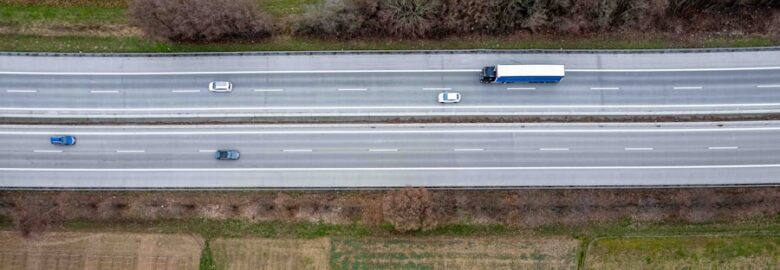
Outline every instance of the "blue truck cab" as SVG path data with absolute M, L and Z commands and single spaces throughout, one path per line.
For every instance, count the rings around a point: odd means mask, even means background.
M 59 135 L 55 136 L 51 136 L 50 139 L 51 144 L 58 145 L 72 145 L 76 144 L 76 139 L 74 136 L 68 135 Z

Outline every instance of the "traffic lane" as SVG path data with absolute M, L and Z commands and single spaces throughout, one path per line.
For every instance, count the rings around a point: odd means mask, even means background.
M 397 131 L 416 131 L 408 133 L 385 133 L 380 130 L 363 129 L 360 133 L 339 132 L 325 134 L 309 133 L 297 134 L 293 131 L 281 134 L 228 134 L 192 134 L 135 134 L 132 130 L 109 135 L 76 135 L 77 145 L 69 147 L 58 146 L 49 144 L 49 136 L 67 134 L 67 131 L 39 131 L 34 134 L 0 134 L 0 150 L 22 152 L 36 150 L 53 150 L 93 152 L 110 151 L 119 149 L 170 150 L 184 152 L 208 149 L 263 149 L 267 151 L 282 151 L 288 149 L 326 150 L 387 148 L 409 150 L 448 150 L 480 148 L 493 150 L 510 149 L 567 148 L 588 151 L 631 148 L 651 148 L 660 150 L 683 149 L 693 150 L 725 147 L 777 149 L 775 139 L 780 137 L 780 130 L 748 130 L 692 132 L 688 130 L 658 130 L 650 129 L 645 132 L 641 128 L 623 132 L 617 131 L 589 132 L 595 129 L 586 129 L 582 132 L 526 132 L 522 129 L 515 129 L 517 132 L 493 132 L 488 128 L 477 128 L 478 133 L 466 132 L 460 133 L 456 130 L 446 133 L 439 133 L 435 130 L 400 129 Z M 171 129 L 147 130 L 140 131 L 152 131 L 165 132 Z M 206 129 L 201 131 L 220 131 L 217 129 Z M 71 131 L 79 132 L 79 128 Z
M 235 74 L 213 75 L 176 75 L 154 76 L 147 75 L 131 76 L 79 76 L 1 75 L 2 87 L 20 88 L 24 87 L 60 90 L 70 89 L 93 90 L 160 90 L 181 88 L 206 90 L 209 82 L 219 80 L 233 81 L 236 89 L 249 89 L 257 87 L 283 88 L 288 87 L 296 89 L 303 88 L 340 86 L 385 87 L 389 89 L 399 85 L 402 89 L 408 86 L 454 87 L 471 86 L 491 87 L 479 82 L 480 76 L 479 72 L 452 72 L 450 73 L 347 73 L 325 74 Z M 777 83 L 780 70 L 753 70 L 747 71 L 649 72 L 570 72 L 562 82 L 552 86 L 598 86 L 598 84 L 613 84 L 618 86 L 639 85 L 649 85 L 689 83 L 700 83 L 704 85 L 726 85 L 734 83 L 744 84 L 759 83 Z
M 41 153 L 33 152 L 8 152 L 0 160 L 5 167 L 16 168 L 177 168 L 374 168 L 403 167 L 407 168 L 426 167 L 511 167 L 515 166 L 528 167 L 565 166 L 579 167 L 584 166 L 677 166 L 763 164 L 780 164 L 777 150 L 743 148 L 737 151 L 712 151 L 701 149 L 693 151 L 673 150 L 656 150 L 647 152 L 615 150 L 590 151 L 573 149 L 565 150 L 513 149 L 489 150 L 474 152 L 460 152 L 449 150 L 398 150 L 378 149 L 374 151 L 363 149 L 349 149 L 297 152 L 267 151 L 252 149 L 241 149 L 241 159 L 236 161 L 227 161 L 215 160 L 213 151 L 205 152 L 189 151 L 185 153 L 178 151 L 150 150 L 122 149 L 118 151 Z
M 304 170 L 242 171 L 229 170 L 211 171 L 205 170 L 151 171 L 0 171 L 0 187 L 23 187 L 127 188 L 276 188 L 280 187 L 299 188 L 323 188 L 388 187 L 418 186 L 437 187 L 474 187 L 543 186 L 556 187 L 589 186 L 669 186 L 692 185 L 761 185 L 778 183 L 777 176 L 780 172 L 780 167 L 711 168 L 707 167 L 691 168 L 682 166 L 676 167 L 642 168 L 560 168 L 556 167 L 538 168 L 472 168 L 462 169 L 450 168 L 384 169 Z

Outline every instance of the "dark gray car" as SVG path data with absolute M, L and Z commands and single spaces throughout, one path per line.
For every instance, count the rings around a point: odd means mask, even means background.
M 219 160 L 238 160 L 240 157 L 240 152 L 237 150 L 217 150 L 215 153 L 215 158 Z

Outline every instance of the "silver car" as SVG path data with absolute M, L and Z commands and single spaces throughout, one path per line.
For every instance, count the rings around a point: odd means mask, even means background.
M 460 102 L 461 98 L 461 94 L 460 93 L 452 92 L 443 92 L 438 95 L 438 102 L 441 103 L 456 103 Z
M 232 90 L 232 83 L 227 81 L 214 81 L 209 84 L 209 91 L 214 92 L 231 92 Z

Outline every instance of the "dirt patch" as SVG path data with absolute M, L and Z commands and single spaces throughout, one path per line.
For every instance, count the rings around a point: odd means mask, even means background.
M 644 237 L 616 239 L 602 239 L 595 241 L 589 249 L 585 261 L 585 269 L 775 269 L 780 262 L 780 236 L 684 236 L 682 237 Z
M 198 269 L 203 240 L 193 236 L 152 234 L 100 233 L 74 233 L 66 232 L 48 233 L 32 238 L 24 238 L 17 232 L 9 232 L 0 232 L 0 269 L 64 269 L 68 270 L 91 269 L 123 269 L 131 270 L 162 269 L 185 270 Z
M 335 269 L 576 269 L 576 257 L 579 241 L 569 238 L 554 237 L 470 238 L 449 238 L 438 237 L 434 238 L 379 238 L 357 239 L 333 239 L 331 261 Z
M 216 239 L 210 244 L 215 263 L 219 269 L 258 269 L 293 270 L 298 269 L 321 270 L 329 269 L 329 264 L 330 241 L 326 238 L 310 240 L 294 239 L 261 239 Z

